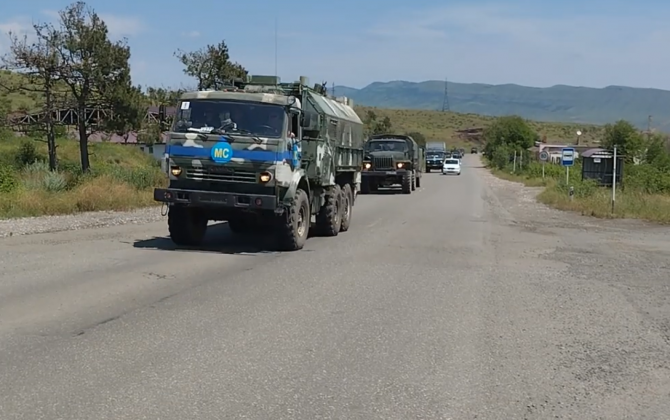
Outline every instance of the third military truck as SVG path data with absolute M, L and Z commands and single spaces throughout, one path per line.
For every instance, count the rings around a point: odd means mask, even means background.
M 281 83 L 277 76 L 249 76 L 217 91 L 196 91 L 182 94 L 170 133 L 163 165 L 169 180 L 169 187 L 154 190 L 154 200 L 168 204 L 168 226 L 171 239 L 179 246 L 198 246 L 203 239 L 210 220 L 228 221 L 229 228 L 236 234 L 273 231 L 282 250 L 297 250 L 303 248 L 311 226 L 322 236 L 335 236 L 349 228 L 356 193 L 360 188 L 360 175 L 363 164 L 363 123 L 346 98 L 336 99 L 328 96 L 325 84 L 309 86 L 306 76 L 293 83 Z
M 403 194 L 409 194 L 421 185 L 421 178 L 425 168 L 424 151 L 411 136 L 394 134 L 380 134 L 369 137 L 364 148 L 365 153 L 363 171 L 361 175 L 361 193 L 376 192 L 379 187 L 389 187 L 400 184 Z
M 447 157 L 447 147 L 446 143 L 442 142 L 428 142 L 425 149 L 426 171 L 429 172 L 433 169 L 441 170 L 444 161 Z

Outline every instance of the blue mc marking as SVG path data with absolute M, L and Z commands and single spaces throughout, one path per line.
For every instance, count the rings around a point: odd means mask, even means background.
M 234 155 L 232 146 L 227 142 L 219 142 L 213 146 L 210 150 L 210 156 L 213 161 L 217 163 L 227 163 L 231 161 Z
M 166 153 L 171 156 L 196 158 L 205 159 L 210 159 L 217 163 L 228 163 L 233 158 L 237 158 L 254 162 L 272 162 L 286 160 L 292 161 L 293 157 L 293 151 L 277 152 L 257 149 L 255 150 L 234 150 L 231 145 L 222 138 L 222 141 L 211 147 L 194 147 L 175 145 L 168 146 Z

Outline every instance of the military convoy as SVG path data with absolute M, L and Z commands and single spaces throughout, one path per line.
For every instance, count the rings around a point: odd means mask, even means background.
M 376 191 L 381 187 L 389 187 L 400 183 L 403 194 L 409 194 L 421 185 L 422 174 L 425 170 L 425 160 L 424 151 L 411 136 L 395 134 L 381 134 L 370 136 L 365 144 L 364 166 L 361 175 L 361 193 L 365 194 Z
M 351 99 L 329 97 L 324 83 L 311 86 L 303 75 L 297 82 L 283 83 L 276 76 L 249 76 L 242 80 L 236 80 L 222 90 L 188 92 L 181 95 L 170 132 L 162 165 L 169 181 L 167 187 L 154 189 L 154 200 L 167 204 L 168 229 L 173 242 L 179 246 L 197 246 L 202 243 L 210 221 L 227 221 L 231 232 L 243 235 L 262 231 L 274 233 L 280 249 L 290 251 L 302 249 L 311 231 L 324 236 L 335 236 L 349 229 L 357 194 L 377 191 L 381 187 L 400 186 L 403 194 L 410 194 L 421 186 L 422 174 L 442 165 L 447 152 L 446 143 L 429 142 L 424 149 L 411 136 L 391 133 L 364 137 L 364 123 L 356 113 Z
M 154 189 L 154 200 L 168 204 L 168 230 L 174 243 L 181 246 L 196 246 L 201 243 L 210 221 L 227 221 L 231 230 L 239 234 L 272 229 L 282 250 L 298 250 L 304 247 L 311 226 L 321 235 L 334 236 L 349 229 L 356 194 L 360 189 L 364 142 L 363 123 L 353 108 L 353 103 L 346 98 L 335 99 L 327 96 L 325 84 L 310 87 L 306 76 L 293 83 L 282 83 L 276 76 L 249 76 L 244 80 L 235 80 L 226 90 L 187 92 L 181 96 L 170 133 L 163 164 L 169 180 L 168 188 Z

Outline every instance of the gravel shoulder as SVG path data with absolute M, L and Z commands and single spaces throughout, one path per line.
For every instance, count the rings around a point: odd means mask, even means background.
M 604 219 L 591 218 L 550 208 L 536 201 L 536 196 L 543 190 L 497 178 L 482 167 L 481 175 L 493 193 L 485 198 L 495 208 L 499 208 L 501 244 L 499 256 L 503 261 L 524 255 L 529 263 L 537 268 L 533 277 L 526 282 L 529 300 L 525 304 L 532 305 L 551 339 L 551 345 L 557 353 L 556 368 L 551 377 L 552 381 L 566 380 L 573 383 L 573 390 L 561 394 L 570 396 L 582 409 L 581 418 L 615 418 L 648 419 L 664 418 L 670 411 L 670 262 L 670 228 L 638 220 Z M 544 410 L 557 403 L 556 396 L 548 396 L 546 401 L 534 406 L 534 410 Z
M 45 216 L 25 218 L 9 219 L 0 220 L 0 238 L 13 236 L 57 232 L 123 225 L 128 224 L 143 224 L 162 220 L 160 205 L 126 212 L 89 212 L 66 215 Z

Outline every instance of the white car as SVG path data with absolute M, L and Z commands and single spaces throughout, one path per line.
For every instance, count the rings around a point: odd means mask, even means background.
M 450 159 L 446 159 L 443 164 L 442 170 L 442 174 L 447 175 L 451 174 L 460 175 L 461 173 L 461 163 L 459 159 L 455 159 L 454 158 Z

